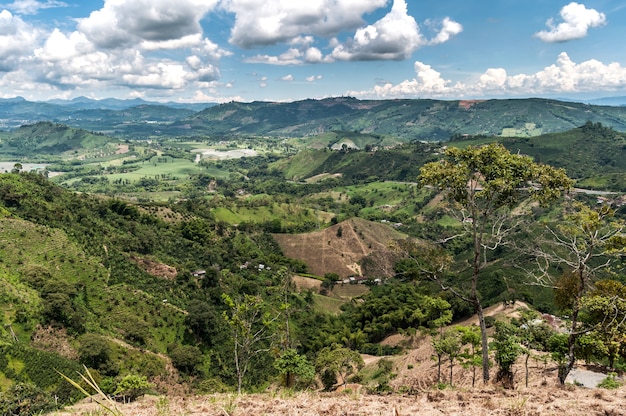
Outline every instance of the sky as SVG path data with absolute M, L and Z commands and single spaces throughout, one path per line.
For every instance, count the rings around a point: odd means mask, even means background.
M 0 0 L 0 98 L 24 97 L 29 100 L 68 99 L 83 96 L 95 99 L 113 98 L 184 102 L 285 101 L 343 96 L 370 99 L 420 98 L 453 99 L 519 98 L 532 97 L 586 99 L 626 95 L 626 0 L 588 0 L 581 2 L 547 0 L 90 0 Z

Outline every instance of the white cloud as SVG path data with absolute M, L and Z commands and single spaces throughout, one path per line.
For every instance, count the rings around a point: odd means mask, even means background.
M 0 12 L 0 72 L 9 71 L 14 70 L 20 62 L 28 58 L 32 52 L 33 48 L 36 47 L 40 35 L 39 31 L 25 22 L 19 17 L 14 15 L 6 9 Z
M 99 47 L 110 49 L 121 48 L 145 42 L 153 48 L 160 43 L 183 39 L 203 33 L 199 22 L 202 17 L 215 6 L 218 0 L 178 0 L 174 2 L 167 0 L 106 0 L 103 8 L 92 12 L 88 18 L 79 19 L 78 29 L 86 35 L 88 39 Z
M 37 14 L 40 9 L 44 9 L 62 7 L 69 7 L 66 3 L 59 1 L 49 0 L 42 2 L 34 0 L 16 0 L 13 2 L 4 6 L 4 7 L 17 13 L 21 15 L 30 15 Z
M 185 79 L 189 76 L 182 65 L 177 63 L 167 63 L 161 62 L 155 65 L 151 65 L 145 68 L 143 73 L 139 74 L 125 74 L 122 78 L 128 87 L 134 87 L 174 89 L 182 89 L 186 84 Z
M 235 24 L 231 31 L 230 42 L 242 48 L 251 48 L 286 42 L 303 34 L 321 36 L 333 36 L 344 30 L 354 29 L 363 24 L 363 15 L 385 6 L 389 0 L 309 0 L 305 1 L 283 0 L 223 0 L 222 5 L 225 9 L 235 14 Z
M 43 86 L 47 85 L 63 90 L 88 87 L 106 90 L 126 88 L 165 89 L 180 90 L 187 87 L 203 87 L 219 78 L 220 72 L 217 62 L 223 57 L 231 54 L 203 36 L 199 21 L 210 8 L 214 7 L 218 0 L 178 0 L 174 6 L 170 0 L 106 0 L 102 8 L 91 13 L 88 18 L 77 20 L 77 30 L 67 34 L 56 28 L 45 37 L 8 11 L 0 11 L 0 59 L 5 52 L 11 56 L 0 60 L 0 70 L 24 54 L 23 60 L 30 80 Z M 177 62 L 172 58 L 164 59 L 153 52 L 163 50 L 174 51 L 171 56 L 182 55 Z M 37 40 L 36 36 L 44 40 L 43 44 Z
M 308 77 L 307 78 L 306 76 L 305 81 L 310 82 L 314 82 L 318 80 L 320 80 L 324 77 L 321 75 L 313 75 Z
M 302 53 L 298 49 L 294 48 L 290 48 L 284 53 L 278 56 L 266 55 L 257 55 L 245 59 L 245 62 L 250 63 L 260 63 L 274 65 L 299 65 L 303 63 L 302 57 Z
M 208 59 L 212 61 L 218 61 L 223 57 L 232 55 L 232 52 L 226 50 L 219 47 L 219 46 L 208 39 L 204 38 L 200 44 L 191 49 L 194 53 L 199 54 L 204 56 Z
M 292 74 L 289 74 L 280 78 L 282 79 L 280 80 L 290 82 L 294 80 L 294 78 Z
M 447 98 L 451 99 L 466 98 L 479 98 L 505 96 L 523 96 L 594 92 L 601 91 L 613 91 L 626 88 L 626 68 L 617 63 L 605 64 L 594 59 L 578 63 L 573 62 L 566 53 L 562 52 L 555 63 L 533 74 L 524 74 L 508 75 L 504 68 L 489 68 L 475 79 L 455 82 L 446 79 L 429 65 L 419 62 L 415 62 L 416 77 L 396 84 L 386 83 L 364 91 L 348 91 L 346 94 L 363 98 L 376 98 L 380 99 L 397 98 Z
M 74 58 L 81 55 L 90 53 L 95 51 L 92 45 L 81 32 L 73 32 L 68 36 L 57 29 L 55 29 L 48 37 L 43 47 L 35 50 L 34 53 L 37 58 L 44 62 L 56 62 Z
M 459 23 L 452 20 L 448 16 L 442 20 L 442 26 L 438 34 L 428 42 L 433 45 L 444 43 L 451 39 L 452 37 L 457 35 L 463 31 L 463 26 Z
M 390 59 L 400 60 L 408 58 L 414 50 L 428 43 L 422 35 L 414 18 L 408 15 L 405 0 L 394 0 L 392 10 L 380 20 L 371 25 L 357 29 L 352 41 L 336 46 L 332 53 L 333 58 L 341 60 L 367 60 Z
M 371 25 L 358 29 L 352 39 L 345 43 L 337 45 L 332 52 L 332 58 L 340 60 L 401 60 L 409 58 L 414 51 L 425 45 L 442 43 L 447 41 L 453 36 L 463 31 L 462 25 L 446 17 L 438 34 L 431 41 L 427 40 L 421 32 L 417 23 L 413 17 L 408 14 L 406 0 L 394 0 L 392 10 L 380 20 Z
M 588 9 L 582 4 L 572 2 L 561 9 L 560 14 L 563 21 L 555 26 L 553 18 L 549 19 L 546 24 L 550 29 L 535 33 L 536 37 L 545 42 L 564 42 L 585 37 L 590 28 L 601 26 L 606 24 L 606 15 L 593 9 Z

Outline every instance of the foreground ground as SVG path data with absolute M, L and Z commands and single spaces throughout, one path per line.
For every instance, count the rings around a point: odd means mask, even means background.
M 487 388 L 432 390 L 410 395 L 370 395 L 357 392 L 327 393 L 306 392 L 287 394 L 282 393 L 243 395 L 239 396 L 226 394 L 188 397 L 161 397 L 147 396 L 133 403 L 119 406 L 120 411 L 125 415 L 142 416 L 191 415 L 221 415 L 226 416 L 279 415 L 302 416 L 308 415 L 349 416 L 379 415 L 383 416 L 418 415 L 422 416 L 441 415 L 525 415 L 530 416 L 563 415 L 626 415 L 626 386 L 616 390 L 590 389 L 571 386 L 564 387 L 546 386 L 539 388 L 522 388 L 514 390 L 505 390 L 491 386 Z M 54 416 L 79 415 L 106 415 L 93 403 L 82 403 L 58 413 Z
M 392 361 L 394 377 L 389 383 L 395 392 L 413 392 L 409 394 L 396 393 L 387 395 L 367 394 L 365 386 L 353 385 L 341 392 L 325 393 L 314 391 L 288 393 L 280 390 L 261 394 L 222 394 L 199 396 L 182 396 L 174 391 L 167 396 L 146 396 L 136 402 L 118 406 L 124 416 L 218 416 L 318 416 L 398 416 L 413 415 L 426 416 L 457 415 L 480 416 L 494 415 L 517 416 L 571 415 L 600 416 L 626 416 L 626 386 L 611 390 L 593 387 L 606 376 L 607 370 L 579 364 L 571 374 L 565 387 L 557 384 L 557 365 L 549 360 L 540 360 L 541 354 L 534 354 L 528 363 L 528 383 L 526 388 L 526 367 L 522 356 L 513 368 L 515 376 L 515 389 L 506 390 L 495 384 L 483 385 L 479 375 L 473 388 L 474 372 L 457 364 L 453 369 L 453 388 L 438 390 L 433 387 L 437 384 L 437 365 L 429 336 L 412 337 L 396 335 L 387 339 L 385 343 L 406 346 L 406 353 L 385 358 Z M 63 411 L 53 416 L 104 416 L 109 414 L 87 400 Z M 497 318 L 515 316 L 517 310 L 527 306 L 519 302 L 514 307 L 498 305 L 485 309 L 486 314 Z M 381 357 L 364 356 L 365 366 L 376 366 Z M 448 366 L 444 365 L 442 381 L 448 381 Z M 475 317 L 458 324 L 467 325 L 475 324 Z M 491 371 L 491 380 L 495 378 L 496 368 Z M 620 377 L 617 381 L 624 384 L 624 379 Z

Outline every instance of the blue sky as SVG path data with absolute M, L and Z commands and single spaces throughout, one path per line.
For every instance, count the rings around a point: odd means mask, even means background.
M 589 0 L 581 2 L 546 0 L 273 0 L 19 0 L 0 2 L 0 99 L 21 96 L 31 100 L 85 96 L 92 98 L 141 98 L 158 101 L 212 102 L 268 100 L 281 101 L 348 95 L 363 99 L 423 98 L 452 99 L 474 99 L 520 97 L 591 98 L 626 95 L 626 0 Z

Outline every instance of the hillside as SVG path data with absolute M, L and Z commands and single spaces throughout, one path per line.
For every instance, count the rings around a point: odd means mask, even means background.
M 322 276 L 326 273 L 336 273 L 343 278 L 354 276 L 363 276 L 392 277 L 394 255 L 389 248 L 389 243 L 393 240 L 406 238 L 405 235 L 393 229 L 390 225 L 372 222 L 357 218 L 352 218 L 320 231 L 303 234 L 273 234 L 275 239 L 286 256 L 304 261 L 309 267 L 311 273 Z
M 592 366 L 588 367 L 581 363 L 577 376 L 572 377 L 569 384 L 563 387 L 555 385 L 556 366 L 542 364 L 539 354 L 530 359 L 528 385 L 525 385 L 525 365 L 521 357 L 515 366 L 516 388 L 508 390 L 491 383 L 484 385 L 480 380 L 472 387 L 472 371 L 457 364 L 453 367 L 454 387 L 433 388 L 437 375 L 437 362 L 431 358 L 434 354 L 430 336 L 419 335 L 415 337 L 393 336 L 384 343 L 403 343 L 409 346 L 403 355 L 382 357 L 364 356 L 365 365 L 362 374 L 380 373 L 379 361 L 390 364 L 394 375 L 391 383 L 398 393 L 375 393 L 373 385 L 351 383 L 332 392 L 321 392 L 314 389 L 286 394 L 276 391 L 236 396 L 230 394 L 152 396 L 147 396 L 134 403 L 117 406 L 123 413 L 139 416 L 159 416 L 167 410 L 170 414 L 247 415 L 333 415 L 356 414 L 365 416 L 384 415 L 396 416 L 415 415 L 438 415 L 501 416 L 554 414 L 573 416 L 582 414 L 597 415 L 620 415 L 622 410 L 626 387 L 610 390 L 605 388 L 576 386 L 574 382 L 581 382 L 584 373 L 598 371 Z M 520 309 L 526 308 L 525 304 L 519 303 L 513 307 L 494 306 L 486 309 L 486 314 L 501 320 L 517 316 Z M 53 415 L 58 416 L 99 411 L 98 406 L 90 401 L 83 402 Z M 448 376 L 448 363 L 445 363 L 444 378 Z M 470 325 L 473 318 L 463 324 Z
M 224 139 L 235 137 L 270 137 L 303 138 L 319 136 L 310 147 L 315 147 L 333 140 L 323 136 L 337 132 L 350 132 L 368 136 L 366 141 L 358 138 L 356 145 L 362 148 L 366 144 L 385 146 L 399 141 L 406 142 L 415 140 L 434 141 L 446 141 L 455 136 L 471 135 L 532 137 L 543 134 L 565 131 L 582 125 L 588 121 L 602 124 L 620 131 L 626 131 L 626 106 L 595 105 L 546 99 L 466 100 L 449 101 L 420 99 L 384 100 L 359 100 L 349 97 L 337 97 L 318 100 L 310 99 L 292 102 L 232 102 L 219 105 L 203 104 L 152 103 L 139 100 L 107 100 L 97 101 L 85 99 L 39 103 L 30 102 L 20 98 L 0 100 L 0 128 L 11 129 L 41 121 L 63 122 L 70 126 L 111 134 L 131 140 L 135 139 L 208 136 L 214 139 Z
M 587 121 L 598 122 L 622 131 L 626 130 L 626 107 L 593 106 L 585 104 L 543 99 L 468 101 L 402 100 L 374 101 L 343 97 L 318 100 L 308 100 L 286 103 L 261 102 L 245 103 L 229 103 L 211 107 L 172 125 L 172 134 L 186 129 L 191 132 L 213 136 L 244 135 L 293 137 L 312 136 L 331 131 L 350 131 L 394 137 L 406 141 L 416 140 L 445 141 L 454 135 L 479 134 L 490 136 L 531 136 L 567 130 L 582 125 Z
M 75 157 L 86 152 L 91 152 L 100 154 L 113 153 L 117 150 L 119 143 L 118 139 L 113 139 L 104 135 L 49 122 L 40 122 L 30 125 L 24 125 L 12 132 L 0 132 L 0 154 L 6 157 L 18 157 L 41 158 L 60 157 L 65 153 L 73 153 Z
M 578 127 L 567 131 L 542 135 L 534 137 L 498 138 L 462 138 L 452 141 L 452 145 L 462 147 L 470 145 L 479 145 L 495 141 L 500 142 L 512 152 L 518 152 L 529 155 L 538 162 L 565 169 L 570 177 L 578 180 L 578 186 L 599 189 L 626 191 L 626 133 L 617 131 L 598 123 L 588 122 Z

